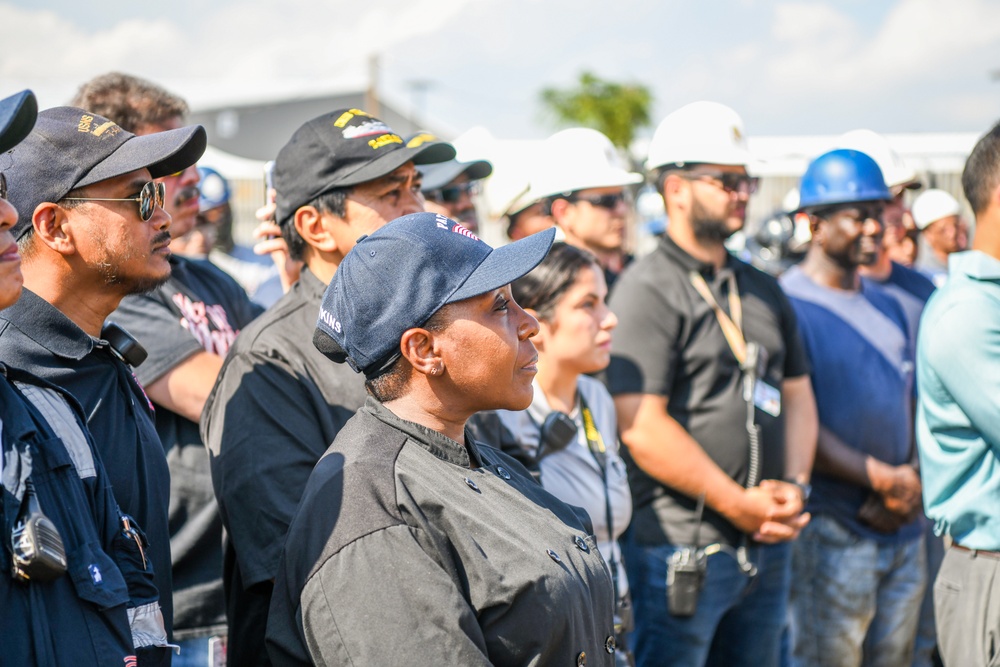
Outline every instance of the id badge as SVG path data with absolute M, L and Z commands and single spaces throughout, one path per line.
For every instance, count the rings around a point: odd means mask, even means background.
M 781 412 L 781 396 L 779 390 L 770 385 L 762 380 L 758 380 L 755 384 L 754 395 L 754 402 L 756 407 L 766 413 L 774 417 L 778 417 Z

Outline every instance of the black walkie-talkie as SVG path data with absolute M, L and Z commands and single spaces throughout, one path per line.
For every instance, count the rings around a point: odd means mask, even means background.
M 43 514 L 34 492 L 30 477 L 26 483 L 24 506 L 11 534 L 12 560 L 12 575 L 16 580 L 26 582 L 30 581 L 45 582 L 52 581 L 65 573 L 67 569 L 67 560 L 63 542 L 56 526 Z

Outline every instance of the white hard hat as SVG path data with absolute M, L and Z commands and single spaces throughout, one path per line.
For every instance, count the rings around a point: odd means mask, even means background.
M 643 181 L 642 175 L 628 171 L 619 154 L 609 139 L 601 132 L 587 128 L 570 128 L 556 133 L 547 139 L 542 146 L 540 155 L 530 177 L 531 186 L 527 198 L 531 201 L 536 201 L 544 198 L 585 189 L 631 185 Z
M 860 129 L 847 132 L 840 137 L 835 148 L 842 148 L 856 150 L 866 154 L 876 162 L 882 172 L 886 184 L 894 194 L 898 194 L 899 189 L 915 189 L 921 187 L 915 171 L 893 150 L 886 139 L 881 135 L 871 130 L 865 129 Z
M 734 110 L 722 104 L 708 101 L 699 101 L 688 104 L 673 112 L 663 119 L 657 128 L 650 143 L 646 169 L 651 170 L 671 164 L 698 163 L 747 166 L 753 161 L 747 147 L 742 120 Z
M 959 215 L 961 211 L 961 205 L 950 193 L 939 189 L 928 189 L 917 197 L 912 206 L 911 213 L 918 229 L 923 230 L 933 223 L 943 218 Z

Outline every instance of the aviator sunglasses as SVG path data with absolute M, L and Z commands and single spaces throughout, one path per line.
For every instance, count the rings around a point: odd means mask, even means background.
M 67 201 L 135 201 L 139 203 L 139 213 L 142 221 L 148 221 L 152 216 L 156 207 L 163 208 L 165 199 L 165 185 L 162 183 L 156 183 L 151 181 L 144 184 L 138 196 L 127 198 L 84 198 L 68 197 L 62 198 Z

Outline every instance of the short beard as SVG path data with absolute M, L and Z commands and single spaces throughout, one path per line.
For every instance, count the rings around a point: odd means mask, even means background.
M 113 263 L 106 256 L 104 261 L 95 264 L 94 267 L 101 276 L 106 287 L 122 288 L 126 295 L 142 294 L 150 292 L 162 285 L 170 278 L 170 271 L 163 276 L 155 277 L 145 277 L 137 278 L 120 275 L 119 266 L 130 260 L 131 256 L 119 257 L 117 262 Z M 169 232 L 165 231 L 153 239 L 152 244 L 155 245 L 170 242 Z
M 713 244 L 725 242 L 733 233 L 729 228 L 724 219 L 710 217 L 697 199 L 692 200 L 691 225 L 694 236 L 700 242 Z

